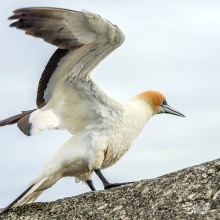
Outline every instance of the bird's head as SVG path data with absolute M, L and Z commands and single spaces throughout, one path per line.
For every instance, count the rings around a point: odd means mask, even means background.
M 139 98 L 146 102 L 152 109 L 154 114 L 166 113 L 171 114 L 178 116 L 185 117 L 183 114 L 169 106 L 164 95 L 159 92 L 151 90 L 144 92 L 138 95 L 138 99 Z

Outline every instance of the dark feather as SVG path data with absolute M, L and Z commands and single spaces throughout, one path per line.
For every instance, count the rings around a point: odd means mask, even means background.
M 6 212 L 7 211 L 15 204 L 24 196 L 25 196 L 25 193 L 26 195 L 29 191 L 34 185 L 35 184 L 32 185 L 19 196 L 11 203 L 5 208 L 1 211 L 0 215 Z
M 75 37 L 73 33 L 66 25 L 64 21 L 64 14 L 70 10 L 47 8 L 25 8 L 14 11 L 14 15 L 9 17 L 10 20 L 17 19 L 17 21 L 13 22 L 9 27 L 15 27 L 19 29 L 25 30 L 25 33 L 33 36 L 43 38 L 47 42 L 57 46 L 58 47 L 64 49 L 69 49 L 78 46 L 82 45 Z M 75 13 L 81 13 L 80 11 Z
M 22 113 L 8 118 L 0 121 L 0 127 L 2 126 L 15 124 L 16 123 L 21 119 L 27 115 L 30 115 L 33 111 L 37 110 L 35 109 L 33 110 L 23 111 Z
M 59 62 L 69 51 L 68 49 L 57 49 L 48 62 L 41 76 L 38 87 L 37 96 L 37 104 L 38 108 L 42 108 L 45 104 L 44 93 L 47 87 L 47 85 L 52 75 L 56 69 Z
M 30 136 L 31 125 L 29 121 L 30 115 L 31 114 L 28 114 L 26 115 L 19 120 L 17 124 L 18 127 L 25 135 Z

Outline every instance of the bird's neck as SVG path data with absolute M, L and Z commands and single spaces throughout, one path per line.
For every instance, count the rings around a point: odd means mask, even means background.
M 135 97 L 127 102 L 130 107 L 136 111 L 138 115 L 142 117 L 143 119 L 147 120 L 153 116 L 154 114 L 154 110 L 150 104 L 151 103 L 146 102 L 146 101 L 141 99 L 137 97 Z
M 137 135 L 139 134 L 147 122 L 154 114 L 154 112 L 151 106 L 147 103 L 140 99 L 134 98 L 130 100 L 125 104 L 128 106 L 130 117 L 129 117 L 132 122 L 136 128 L 138 134 Z

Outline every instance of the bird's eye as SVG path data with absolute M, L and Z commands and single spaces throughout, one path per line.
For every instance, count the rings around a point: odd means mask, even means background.
M 167 105 L 167 101 L 165 100 L 164 99 L 162 105 Z

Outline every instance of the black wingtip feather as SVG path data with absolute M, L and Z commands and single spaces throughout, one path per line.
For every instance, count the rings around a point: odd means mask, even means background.
M 31 132 L 32 125 L 29 121 L 30 114 L 28 114 L 26 115 L 18 121 L 17 125 L 20 130 L 26 135 L 29 136 L 31 135 L 30 130 Z
M 23 111 L 21 114 L 15 115 L 11 117 L 7 118 L 3 120 L 0 120 L 0 127 L 8 125 L 11 125 L 16 123 L 20 121 L 18 120 L 20 120 L 27 115 L 29 115 L 34 111 L 37 109 L 32 109 L 34 110 Z
M 12 23 L 8 26 L 11 27 L 18 27 L 20 25 L 20 21 L 17 21 Z
M 8 16 L 8 20 L 20 19 L 22 17 L 26 17 L 26 14 L 24 13 L 16 13 L 14 14 L 9 17 Z

